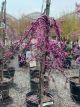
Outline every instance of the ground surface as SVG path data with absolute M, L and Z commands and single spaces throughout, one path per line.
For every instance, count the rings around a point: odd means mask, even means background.
M 1 107 L 26 107 L 25 98 L 26 100 L 26 93 L 30 91 L 29 76 L 29 69 L 25 68 L 22 68 L 24 69 L 18 67 L 18 63 L 17 58 L 16 56 L 15 61 L 14 59 L 11 63 L 16 69 L 16 71 L 13 85 L 10 89 L 10 97 L 12 97 L 8 100 L 2 103 L 1 101 L 0 106 Z M 53 72 L 51 76 L 54 78 L 55 82 L 52 81 L 52 78 L 50 78 L 50 88 L 52 95 L 53 93 L 54 99 L 54 106 L 52 107 L 80 107 L 80 105 L 79 105 L 72 101 L 71 97 L 70 96 L 69 83 L 66 84 L 66 89 L 65 86 L 65 82 L 66 80 L 64 76 L 60 73 L 59 74 L 56 70 L 56 72 Z M 65 70 L 65 72 L 68 78 L 69 77 L 73 75 L 78 75 L 78 70 L 74 68 L 76 67 L 74 66 L 73 65 L 74 69 L 69 70 Z
M 54 102 L 55 106 L 56 107 L 80 107 L 80 105 L 76 104 L 77 103 L 73 101 L 70 96 L 70 92 L 69 81 L 68 82 L 65 86 L 66 80 L 66 78 L 60 73 L 56 73 L 58 72 L 54 73 L 52 74 L 54 75 L 52 75 L 55 81 L 55 83 L 51 82 L 50 81 L 50 86 L 54 91 L 53 95 L 54 93 L 54 100 L 55 104 Z M 72 70 L 66 70 L 67 75 L 69 71 L 69 76 L 68 74 L 69 77 L 73 75 L 75 75 L 77 74 L 72 72 L 75 72 L 71 69 Z M 53 85 L 54 83 L 55 85 L 56 86 Z M 75 71 L 77 71 L 76 69 Z

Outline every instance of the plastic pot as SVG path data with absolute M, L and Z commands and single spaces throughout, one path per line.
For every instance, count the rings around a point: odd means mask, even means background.
M 14 59 L 14 58 L 13 54 L 10 58 L 10 59 Z
M 10 76 L 10 77 L 14 77 L 15 72 L 15 68 L 13 67 L 9 67 L 8 69 Z
M 11 79 L 6 79 L 0 82 L 0 98 L 4 100 L 5 99 L 9 98 L 9 90 Z
M 30 80 L 31 87 L 31 91 L 35 91 L 39 90 L 39 77 L 35 77 Z M 49 82 L 47 77 L 45 75 L 44 78 L 44 91 L 48 91 L 49 89 Z
M 33 91 L 26 94 L 26 107 L 40 107 L 40 101 L 38 93 L 39 92 Z M 43 93 L 43 98 L 42 99 L 43 103 L 43 107 L 53 107 L 53 102 L 52 95 L 49 93 Z
M 23 63 L 21 62 L 19 62 L 19 67 L 23 67 Z
M 78 103 L 80 103 L 80 88 L 79 77 L 75 76 L 76 77 L 71 77 L 70 80 L 70 88 L 71 98 Z
M 8 69 L 4 69 L 3 72 L 4 77 L 6 78 L 10 78 L 14 77 L 15 72 L 15 68 L 13 67 L 9 67 Z
M 34 67 L 32 68 L 30 68 L 30 79 L 37 77 L 39 77 L 39 70 Z

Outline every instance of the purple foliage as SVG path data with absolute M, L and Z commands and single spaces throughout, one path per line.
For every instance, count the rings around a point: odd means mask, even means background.
M 46 59 L 42 62 L 47 69 L 52 69 L 50 68 L 58 69 L 62 71 L 63 69 L 63 62 L 65 58 L 65 53 L 62 46 L 63 46 L 64 42 L 63 44 L 60 40 L 60 30 L 57 24 L 56 20 L 48 18 L 45 14 L 45 16 L 42 16 L 39 18 L 33 23 L 32 22 L 32 26 L 29 31 L 26 31 L 25 34 L 27 36 L 23 37 L 28 39 L 27 46 L 30 47 L 31 45 L 31 41 L 34 37 L 35 38 L 37 42 L 34 44 L 36 50 L 35 54 L 36 53 L 34 57 L 35 57 L 39 60 L 41 59 L 43 54 L 47 54 Z M 55 30 L 57 37 L 57 38 L 56 42 L 55 42 L 49 38 L 50 27 L 51 29 L 52 27 L 54 31 Z M 22 41 L 25 39 L 21 40 Z
M 76 60 L 76 64 L 80 65 L 80 55 Z

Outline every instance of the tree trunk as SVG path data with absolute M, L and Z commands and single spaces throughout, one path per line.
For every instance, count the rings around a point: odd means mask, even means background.
M 80 82 L 80 68 L 79 70 L 79 84 Z
M 40 107 L 43 107 L 42 98 L 43 98 L 44 86 L 44 75 L 43 74 L 44 70 L 43 59 L 45 58 L 43 58 L 40 63 L 40 77 L 39 82 L 40 84 L 39 91 L 40 89 L 39 93 L 40 103 Z

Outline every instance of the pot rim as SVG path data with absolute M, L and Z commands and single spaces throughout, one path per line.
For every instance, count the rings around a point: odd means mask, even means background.
M 74 80 L 80 77 L 78 76 L 74 76 L 69 78 L 69 82 L 73 82 L 75 85 L 80 86 L 80 83 L 76 83 L 76 82 L 72 80 Z

